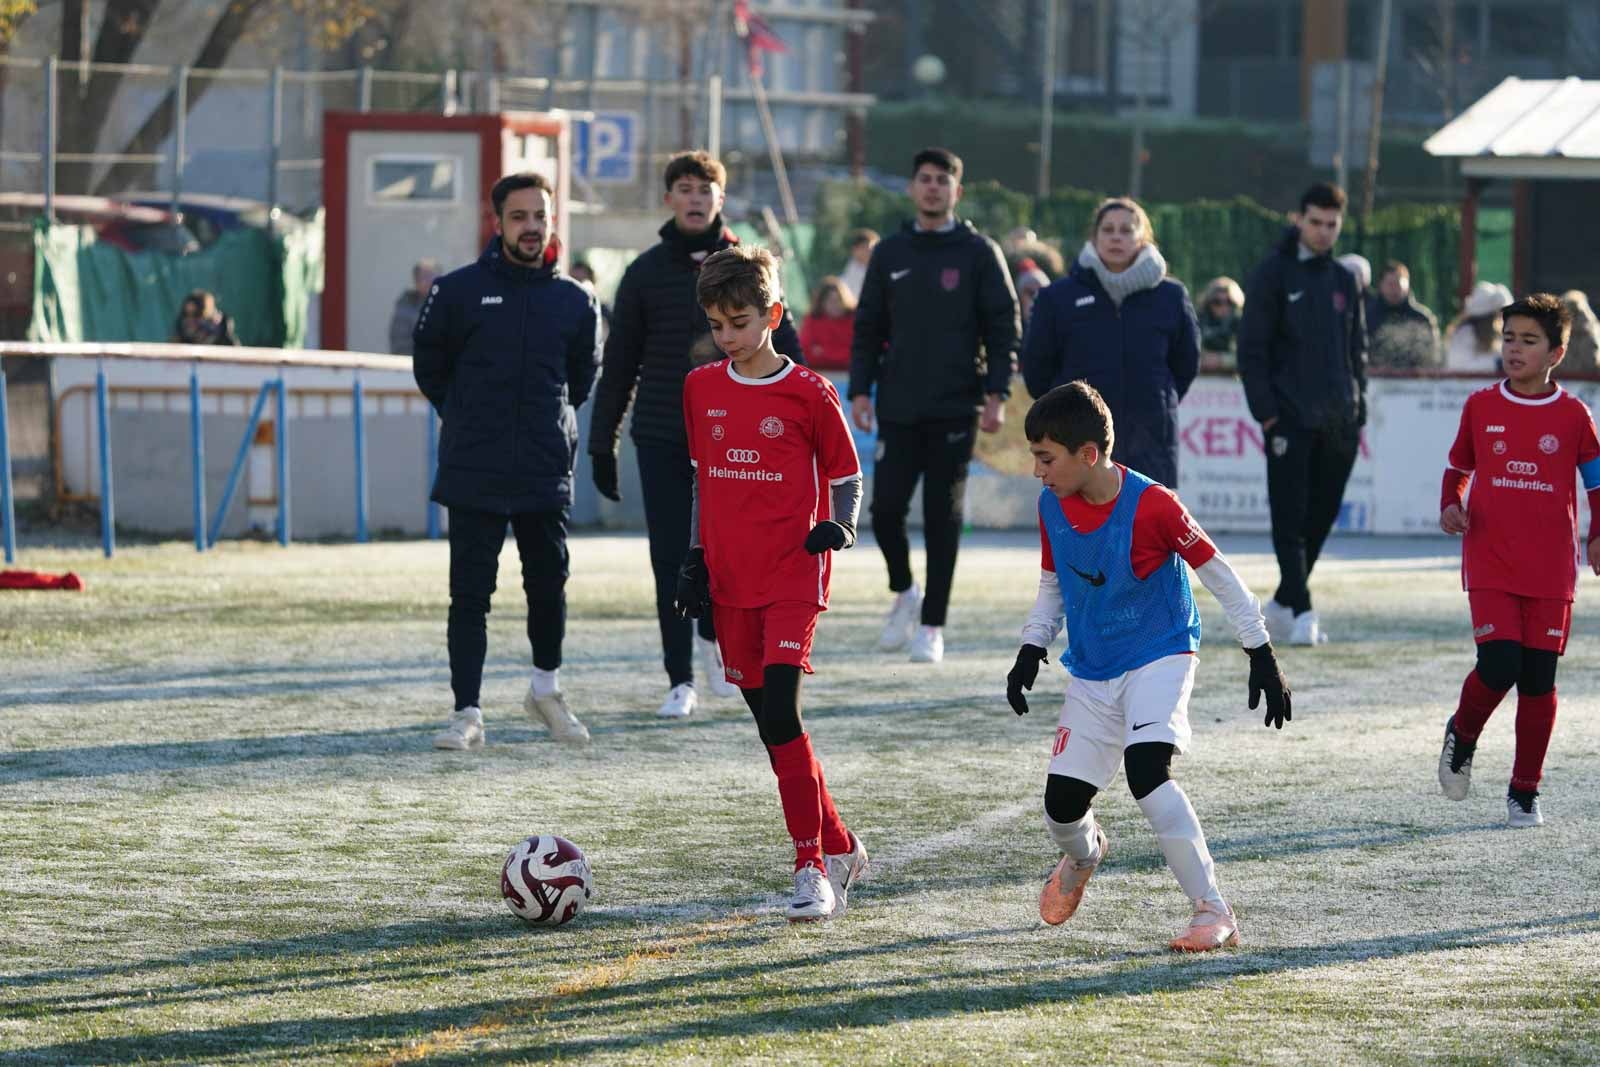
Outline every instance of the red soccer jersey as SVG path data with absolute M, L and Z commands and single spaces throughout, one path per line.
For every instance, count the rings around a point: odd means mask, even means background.
M 1443 504 L 1459 503 L 1466 475 L 1472 475 L 1467 531 L 1463 540 L 1462 568 L 1463 588 L 1496 590 L 1532 598 L 1573 600 L 1577 571 L 1577 472 L 1581 466 L 1588 486 L 1600 482 L 1600 446 L 1592 416 L 1585 404 L 1558 386 L 1541 398 L 1515 395 L 1504 381 L 1471 394 L 1464 407 L 1457 436 L 1450 450 Z
M 825 377 L 791 362 L 770 378 L 748 379 L 737 375 L 728 360 L 719 360 L 690 371 L 684 386 L 685 420 L 691 461 L 695 464 L 701 542 L 705 548 L 713 601 L 729 607 L 756 608 L 784 601 L 809 602 L 826 609 L 831 569 L 831 551 L 812 556 L 803 545 L 814 523 L 830 517 L 830 485 L 860 475 L 860 465 L 836 389 Z
M 1216 555 L 1216 547 L 1172 491 L 1162 486 L 1152 484 L 1140 498 L 1135 512 L 1130 553 L 1130 561 L 1134 577 L 1144 580 L 1176 552 L 1193 568 L 1199 568 Z M 1061 500 L 1063 513 L 1074 530 L 1084 534 L 1096 530 L 1109 520 L 1120 494 L 1104 504 L 1093 504 L 1076 495 Z M 1052 549 L 1041 520 L 1042 570 L 1056 571 Z M 1119 470 L 1125 473 L 1126 468 L 1119 464 Z

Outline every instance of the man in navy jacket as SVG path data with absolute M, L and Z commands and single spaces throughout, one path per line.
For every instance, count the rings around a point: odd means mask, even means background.
M 447 639 L 456 711 L 433 741 L 436 748 L 460 750 L 482 747 L 484 733 L 479 691 L 486 648 L 486 623 L 506 528 L 512 526 L 521 560 L 534 674 L 523 706 L 560 741 L 586 742 L 589 733 L 568 709 L 558 679 L 566 612 L 567 532 L 577 440 L 576 407 L 587 398 L 599 367 L 599 314 L 593 292 L 560 273 L 553 187 L 541 174 L 523 173 L 500 178 L 491 191 L 498 230 L 478 260 L 437 280 L 422 307 L 414 333 L 414 376 L 442 420 L 438 470 L 431 497 L 449 511 L 450 596 Z

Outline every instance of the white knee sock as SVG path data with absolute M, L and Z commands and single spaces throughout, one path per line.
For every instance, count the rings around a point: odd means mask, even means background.
M 545 671 L 534 666 L 532 673 L 532 691 L 536 697 L 548 697 L 559 691 L 559 669 Z
M 1097 844 L 1094 832 L 1095 821 L 1092 808 L 1079 820 L 1069 823 L 1056 822 L 1046 814 L 1044 818 L 1046 828 L 1053 840 L 1062 852 L 1078 863 L 1094 861 L 1097 857 Z
M 1198 905 L 1203 904 L 1224 912 L 1227 908 L 1216 882 L 1214 867 L 1197 815 L 1184 792 L 1175 781 L 1168 780 L 1138 802 L 1152 827 L 1169 866 L 1186 895 Z

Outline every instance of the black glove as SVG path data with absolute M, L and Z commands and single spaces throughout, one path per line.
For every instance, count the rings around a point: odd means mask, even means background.
M 710 610 L 711 602 L 708 570 L 703 547 L 697 546 L 689 550 L 679 570 L 674 598 L 674 609 L 681 618 L 699 618 Z
M 620 502 L 621 498 L 618 482 L 618 471 L 616 454 L 607 452 L 592 452 L 591 456 L 593 480 L 598 492 L 603 496 L 615 502 Z
M 1284 723 L 1291 720 L 1291 691 L 1278 665 L 1271 644 L 1267 643 L 1261 646 L 1244 650 L 1250 659 L 1249 690 L 1249 707 L 1252 711 L 1258 708 L 1263 692 L 1266 696 L 1267 708 L 1263 724 L 1281 729 Z
M 829 550 L 837 551 L 850 547 L 851 541 L 847 530 L 842 524 L 829 520 L 825 520 L 816 524 L 808 534 L 804 543 L 805 550 L 814 556 Z
M 1033 644 L 1023 644 L 1020 648 L 1014 665 L 1007 677 L 1007 699 L 1017 716 L 1025 715 L 1030 709 L 1022 691 L 1031 689 L 1037 677 L 1039 665 L 1048 655 L 1047 650 Z

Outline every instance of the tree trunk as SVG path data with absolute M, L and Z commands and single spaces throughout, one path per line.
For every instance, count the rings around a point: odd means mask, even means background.
M 102 126 L 112 111 L 112 104 L 122 79 L 121 73 L 99 71 L 91 73 L 73 106 L 60 108 L 59 150 L 64 153 L 95 152 Z M 160 0 L 109 0 L 91 58 L 94 63 L 129 63 L 147 33 Z M 69 180 L 60 183 L 62 192 L 87 191 L 92 168 L 87 164 L 73 164 L 64 169 Z M 76 34 L 82 20 L 75 18 L 72 33 Z

